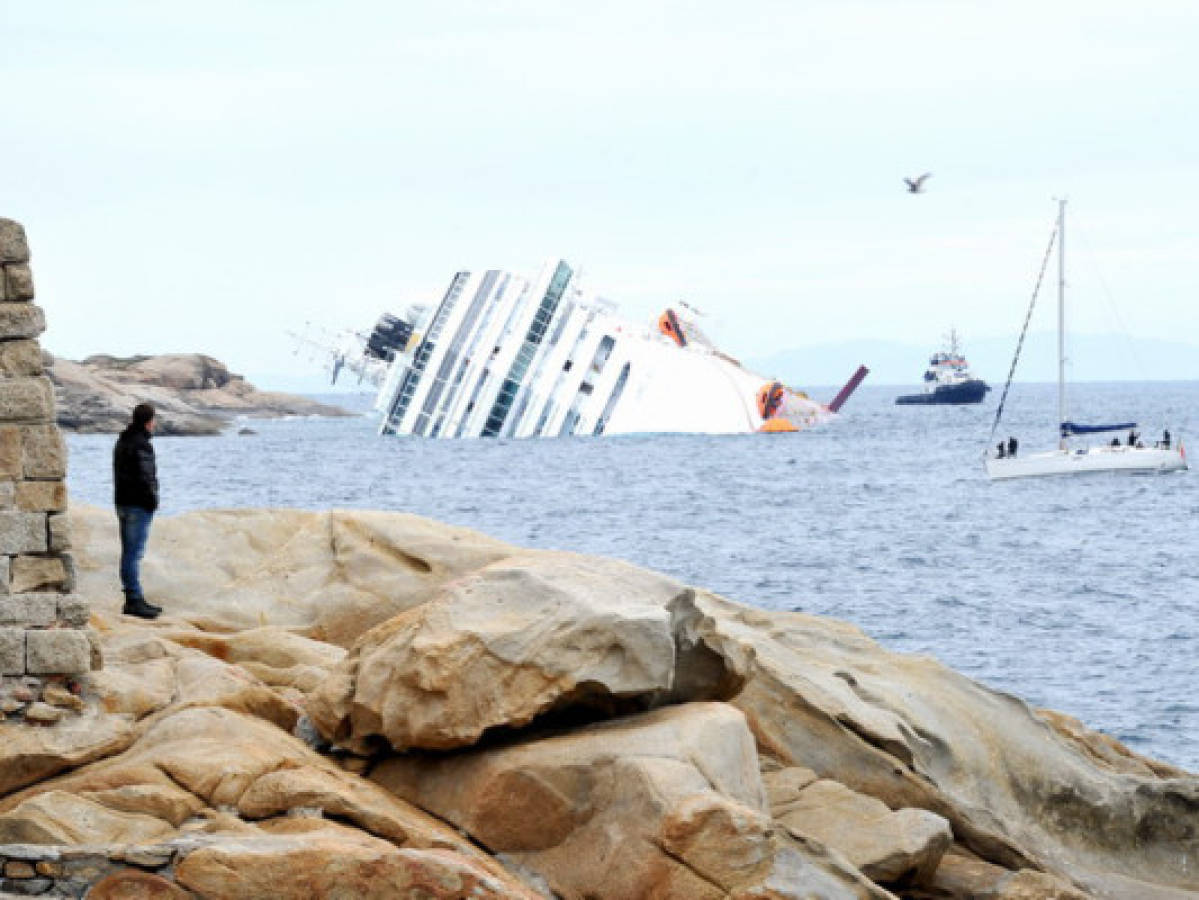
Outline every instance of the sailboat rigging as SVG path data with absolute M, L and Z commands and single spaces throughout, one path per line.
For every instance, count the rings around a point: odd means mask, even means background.
M 1137 436 L 1135 422 L 1094 425 L 1076 423 L 1067 418 L 1065 363 L 1065 216 L 1066 200 L 1059 201 L 1057 221 L 1044 258 L 992 428 L 991 440 L 997 430 L 1034 307 L 1055 243 L 1058 261 L 1058 448 L 1052 451 L 1021 456 L 1016 453 L 1016 442 L 1001 443 L 996 454 L 988 453 L 985 463 L 987 474 L 992 480 L 1035 476 L 1113 471 L 1132 472 L 1160 472 L 1188 469 L 1185 450 L 1180 438 L 1175 448 L 1166 430 L 1162 440 L 1151 446 L 1145 446 Z M 1128 443 L 1121 443 L 1118 438 L 1105 446 L 1072 448 L 1069 442 L 1070 437 L 1115 431 L 1129 431 Z

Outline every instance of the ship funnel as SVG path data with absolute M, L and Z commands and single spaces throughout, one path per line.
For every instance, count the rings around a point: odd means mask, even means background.
M 827 407 L 835 414 L 854 392 L 870 371 L 865 365 L 861 365 L 846 383 Z

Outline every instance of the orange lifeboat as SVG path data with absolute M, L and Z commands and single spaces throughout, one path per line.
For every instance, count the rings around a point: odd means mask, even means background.
M 766 420 L 770 420 L 777 414 L 784 398 L 784 388 L 781 382 L 775 381 L 764 384 L 757 393 L 757 405 L 760 417 Z
M 763 425 L 759 428 L 759 433 L 781 433 L 798 432 L 799 428 L 786 418 L 778 417 L 766 420 Z

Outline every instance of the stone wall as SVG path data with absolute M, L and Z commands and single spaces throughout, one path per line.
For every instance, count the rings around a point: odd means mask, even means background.
M 73 593 L 74 573 L 66 515 L 66 447 L 55 421 L 55 401 L 51 382 L 45 374 L 38 337 L 45 329 L 44 311 L 35 304 L 29 249 L 24 229 L 18 222 L 0 218 L 0 676 L 8 690 L 0 691 L 5 706 L 0 715 L 24 714 L 25 705 L 12 703 L 14 683 L 20 687 L 19 696 L 38 695 L 44 686 L 64 682 L 93 668 L 93 649 L 87 625 L 89 612 L 86 602 Z

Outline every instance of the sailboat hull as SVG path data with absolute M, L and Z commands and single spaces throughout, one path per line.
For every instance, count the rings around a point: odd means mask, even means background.
M 991 480 L 1103 472 L 1153 473 L 1186 470 L 1188 466 L 1184 450 L 1179 448 L 1113 446 L 1073 450 L 1060 450 L 1023 456 L 986 459 L 986 471 Z

